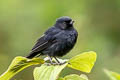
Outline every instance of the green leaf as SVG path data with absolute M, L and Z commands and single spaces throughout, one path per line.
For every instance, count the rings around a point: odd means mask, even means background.
M 53 65 L 47 66 L 49 65 L 44 64 L 41 66 L 34 69 L 34 74 L 33 72 L 34 76 L 34 79 L 37 80 L 57 80 L 55 79 L 60 80 L 88 80 L 88 78 L 84 75 L 79 76 L 74 74 L 72 75 L 67 76 L 64 78 L 58 78 L 59 75 L 62 70 L 67 66 L 72 68 L 78 70 L 85 72 L 90 72 L 96 60 L 96 53 L 92 51 L 88 52 L 86 52 L 82 54 L 78 55 L 74 57 L 69 60 L 63 60 L 59 59 L 60 63 L 61 62 L 67 61 L 67 63 L 62 65 Z
M 34 74 L 33 72 L 34 76 L 34 80 L 55 80 L 59 77 L 58 76 L 63 69 L 67 66 L 67 62 L 66 64 L 60 65 L 50 65 L 50 66 L 46 64 L 44 64 L 41 66 L 34 69 Z
M 88 80 L 88 78 L 85 74 L 81 74 L 80 77 L 86 80 Z
M 64 80 L 88 80 L 84 78 L 79 76 L 80 75 L 72 74 L 67 76 L 66 77 L 65 75 Z
M 56 80 L 66 80 L 64 78 L 60 77 Z
M 39 58 L 28 59 L 24 57 L 19 56 L 14 59 L 13 60 L 7 71 L 0 76 L 0 80 L 8 80 L 14 76 L 16 74 L 26 68 L 32 65 L 41 64 L 45 63 L 43 62 L 45 61 Z
M 104 71 L 108 76 L 111 80 L 120 80 L 120 74 L 119 74 L 115 72 L 110 71 L 106 69 L 104 69 Z
M 78 70 L 82 71 L 83 72 L 90 73 L 92 68 L 93 68 L 94 65 L 96 61 L 96 57 L 97 57 L 95 52 L 91 51 L 89 52 L 85 52 L 76 56 L 72 58 L 68 61 L 68 67 Z
M 63 78 L 61 77 L 56 80 L 88 80 L 88 77 L 87 76 L 83 74 L 79 76 L 80 75 L 73 74 L 69 74 L 71 75 L 68 75 Z

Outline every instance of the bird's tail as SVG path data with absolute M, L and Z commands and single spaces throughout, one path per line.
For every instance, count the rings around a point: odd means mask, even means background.
M 29 54 L 29 55 L 26 56 L 26 58 L 32 59 L 34 57 L 38 55 L 38 53 L 36 52 L 32 53 L 31 51 Z

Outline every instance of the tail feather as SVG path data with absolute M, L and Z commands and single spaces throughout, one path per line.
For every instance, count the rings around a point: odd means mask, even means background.
M 32 53 L 32 52 L 27 56 L 25 57 L 31 59 L 39 54 L 37 53 L 39 52 L 34 53 L 36 52 Z

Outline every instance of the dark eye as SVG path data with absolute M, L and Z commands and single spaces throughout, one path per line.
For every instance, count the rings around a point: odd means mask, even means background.
M 66 22 L 64 22 L 62 23 L 66 25 Z
M 69 23 L 72 21 L 70 20 L 64 22 Z

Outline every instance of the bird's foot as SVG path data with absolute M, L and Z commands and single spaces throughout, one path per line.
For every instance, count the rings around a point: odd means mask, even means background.
M 53 63 L 46 63 L 46 65 L 51 66 L 52 65 L 56 66 L 57 65 L 62 65 L 66 63 L 67 62 L 57 63 L 51 62 Z
M 58 63 L 55 64 L 59 65 L 62 65 L 66 63 L 66 61 Z
M 45 63 L 50 66 L 51 65 L 61 65 L 65 64 L 68 60 L 57 59 L 55 56 L 53 60 L 50 56 L 47 57 L 43 59 L 47 62 L 48 61 L 50 61 L 50 63 Z

